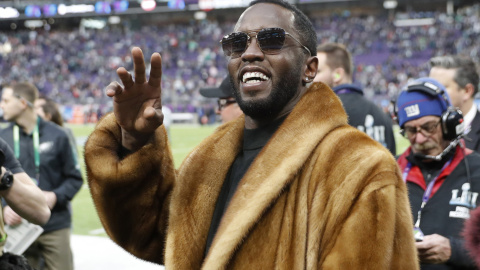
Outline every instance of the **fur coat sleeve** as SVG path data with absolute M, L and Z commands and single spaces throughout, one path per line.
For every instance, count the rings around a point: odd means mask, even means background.
M 157 130 L 152 141 L 136 152 L 120 160 L 119 155 L 121 144 L 121 132 L 112 113 L 103 118 L 89 138 L 85 146 L 85 159 L 87 170 L 88 183 L 100 219 L 108 235 L 118 244 L 137 257 L 157 263 L 163 263 L 163 253 L 168 221 L 168 211 L 171 192 L 174 186 L 175 172 L 165 130 L 163 126 Z

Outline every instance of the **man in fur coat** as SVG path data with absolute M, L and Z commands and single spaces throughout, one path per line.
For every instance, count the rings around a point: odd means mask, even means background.
M 103 118 L 86 144 L 85 153 L 90 188 L 100 218 L 109 236 L 118 244 L 139 258 L 164 265 L 169 269 L 418 269 L 407 191 L 393 157 L 386 149 L 363 133 L 348 125 L 344 109 L 333 91 L 322 83 L 310 84 L 317 72 L 316 37 L 312 24 L 305 15 L 284 1 L 253 1 L 240 17 L 233 33 L 222 39 L 234 95 L 245 115 L 220 127 L 191 152 L 179 168 L 175 170 L 165 130 L 162 125 L 161 102 L 161 56 L 157 53 L 152 54 L 150 78 L 146 79 L 143 55 L 139 47 L 132 50 L 135 67 L 135 79 L 122 67 L 117 72 L 124 86 L 112 82 L 107 88 L 107 95 L 114 99 L 114 113 Z

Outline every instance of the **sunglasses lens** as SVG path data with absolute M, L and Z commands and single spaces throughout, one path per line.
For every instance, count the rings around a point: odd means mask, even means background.
M 222 44 L 222 48 L 224 52 L 225 56 L 230 57 L 230 56 L 235 57 L 235 56 L 244 52 L 246 48 L 248 40 L 248 36 L 246 33 L 238 32 L 237 33 L 233 33 L 223 38 L 221 42 Z
M 259 33 L 258 31 L 257 39 L 260 46 L 260 47 L 264 53 L 276 53 L 280 51 L 283 47 L 285 40 L 285 35 L 286 35 L 284 30 L 280 28 L 265 28 L 267 29 L 262 29 Z

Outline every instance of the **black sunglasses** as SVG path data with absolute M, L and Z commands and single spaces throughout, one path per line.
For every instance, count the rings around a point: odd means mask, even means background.
M 257 39 L 257 44 L 263 53 L 268 54 L 278 54 L 283 47 L 285 43 L 286 36 L 290 36 L 294 40 L 311 55 L 311 51 L 298 40 L 290 34 L 281 28 L 265 28 L 258 31 L 252 31 L 247 33 L 243 32 L 235 32 L 228 35 L 224 36 L 220 42 L 222 46 L 225 56 L 233 58 L 237 58 L 246 50 L 250 43 L 252 35 L 255 34 L 255 38 Z

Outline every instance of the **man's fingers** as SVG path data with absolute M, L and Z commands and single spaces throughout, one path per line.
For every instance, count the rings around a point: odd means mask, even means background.
M 162 63 L 161 57 L 159 53 L 153 53 L 151 57 L 151 68 L 149 82 L 147 83 L 153 87 L 160 87 L 162 74 Z
M 112 97 L 116 96 L 121 94 L 123 90 L 122 86 L 117 82 L 112 82 L 106 87 L 105 91 L 107 96 Z
M 132 55 L 134 63 L 134 69 L 135 83 L 138 84 L 142 84 L 146 82 L 146 68 L 143 53 L 140 48 L 136 47 L 135 46 L 132 50 Z
M 133 86 L 134 84 L 134 82 L 132 76 L 125 68 L 122 67 L 117 69 L 117 74 L 121 80 L 125 88 L 129 88 Z

